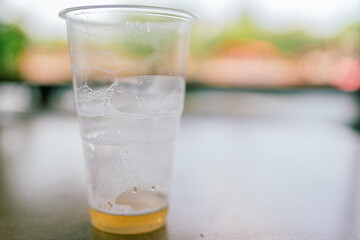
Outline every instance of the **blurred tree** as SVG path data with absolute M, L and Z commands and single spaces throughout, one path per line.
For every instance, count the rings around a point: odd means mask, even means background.
M 269 31 L 256 24 L 248 14 L 243 14 L 238 22 L 230 26 L 225 27 L 215 35 L 209 37 L 208 30 L 202 31 L 203 26 L 199 26 L 195 29 L 192 44 L 192 52 L 198 56 L 205 56 L 212 52 L 217 47 L 225 42 L 237 40 L 243 41 L 243 40 L 247 41 L 258 40 L 273 44 L 282 54 L 287 55 L 296 54 L 309 47 L 322 47 L 326 39 L 318 38 L 310 36 L 303 29 L 295 29 L 290 31 L 284 32 Z
M 28 42 L 26 37 L 19 27 L 12 25 L 5 24 L 0 22 L 0 81 L 9 80 L 15 81 L 19 80 L 19 74 L 17 70 L 17 60 L 19 56 L 26 47 Z
M 360 59 L 360 22 L 356 22 L 356 23 L 349 24 L 346 28 L 342 29 L 344 30 L 334 38 L 334 42 L 339 44 L 339 49 L 344 55 L 350 57 L 348 56 L 354 57 L 358 59 Z

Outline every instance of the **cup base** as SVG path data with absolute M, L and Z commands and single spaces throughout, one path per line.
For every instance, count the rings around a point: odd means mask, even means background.
M 104 213 L 96 210 L 92 208 L 89 208 L 91 221 L 92 225 L 96 228 L 102 231 L 117 234 L 139 234 L 153 231 L 158 229 L 165 225 L 168 208 L 169 207 L 165 207 L 155 212 L 150 213 L 141 215 L 113 215 Z

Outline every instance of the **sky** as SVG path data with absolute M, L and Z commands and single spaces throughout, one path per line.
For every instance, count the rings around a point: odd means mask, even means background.
M 257 23 L 269 29 L 275 29 L 286 30 L 294 28 L 302 28 L 314 35 L 330 35 L 335 34 L 340 31 L 343 27 L 351 22 L 360 20 L 360 0 L 222 0 L 218 1 L 200 0 L 151 0 L 153 1 L 139 0 L 126 1 L 120 0 L 21 0 L 0 0 L 0 20 L 7 22 L 12 22 L 19 23 L 31 39 L 42 41 L 58 39 L 66 39 L 66 28 L 64 20 L 58 18 L 58 12 L 64 8 L 76 6 L 103 4 L 133 4 L 150 5 L 177 8 L 194 12 L 200 16 L 201 21 L 209 22 L 213 24 L 220 25 L 234 21 L 240 17 L 242 13 L 249 12 L 254 18 Z

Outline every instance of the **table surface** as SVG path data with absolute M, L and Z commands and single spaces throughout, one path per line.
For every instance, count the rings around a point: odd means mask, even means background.
M 360 239 L 360 185 L 359 135 L 338 119 L 317 117 L 302 117 L 293 112 L 285 116 L 281 114 L 258 115 L 241 112 L 235 115 L 213 113 L 204 111 L 200 115 L 189 106 L 184 115 L 176 146 L 175 158 L 173 166 L 171 199 L 167 224 L 164 228 L 148 234 L 125 236 L 104 233 L 91 227 L 88 215 L 82 147 L 77 120 L 73 114 L 62 114 L 50 111 L 15 119 L 0 129 L 0 239 L 155 239 L 159 240 L 210 239 L 275 240 L 304 239 L 351 240 Z M 342 109 L 349 108 L 345 102 L 334 106 L 327 116 L 347 115 Z M 314 106 L 303 116 L 308 116 L 309 111 L 317 112 Z M 258 112 L 266 111 L 259 106 Z

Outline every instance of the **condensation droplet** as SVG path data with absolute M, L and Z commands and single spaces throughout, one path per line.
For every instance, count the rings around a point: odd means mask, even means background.
M 155 190 L 156 186 L 155 185 L 151 186 L 151 189 L 149 190 L 154 191 Z
M 112 207 L 114 206 L 110 203 L 112 202 L 107 202 L 107 203 L 111 209 L 111 207 Z
M 120 132 L 115 130 L 115 133 L 120 136 L 124 135 L 123 134 L 123 132 Z
M 138 190 L 137 187 L 133 187 L 132 189 L 132 193 L 134 193 L 134 195 L 137 191 Z
M 94 151 L 95 149 L 95 148 L 94 144 L 90 143 L 88 145 L 91 151 Z

